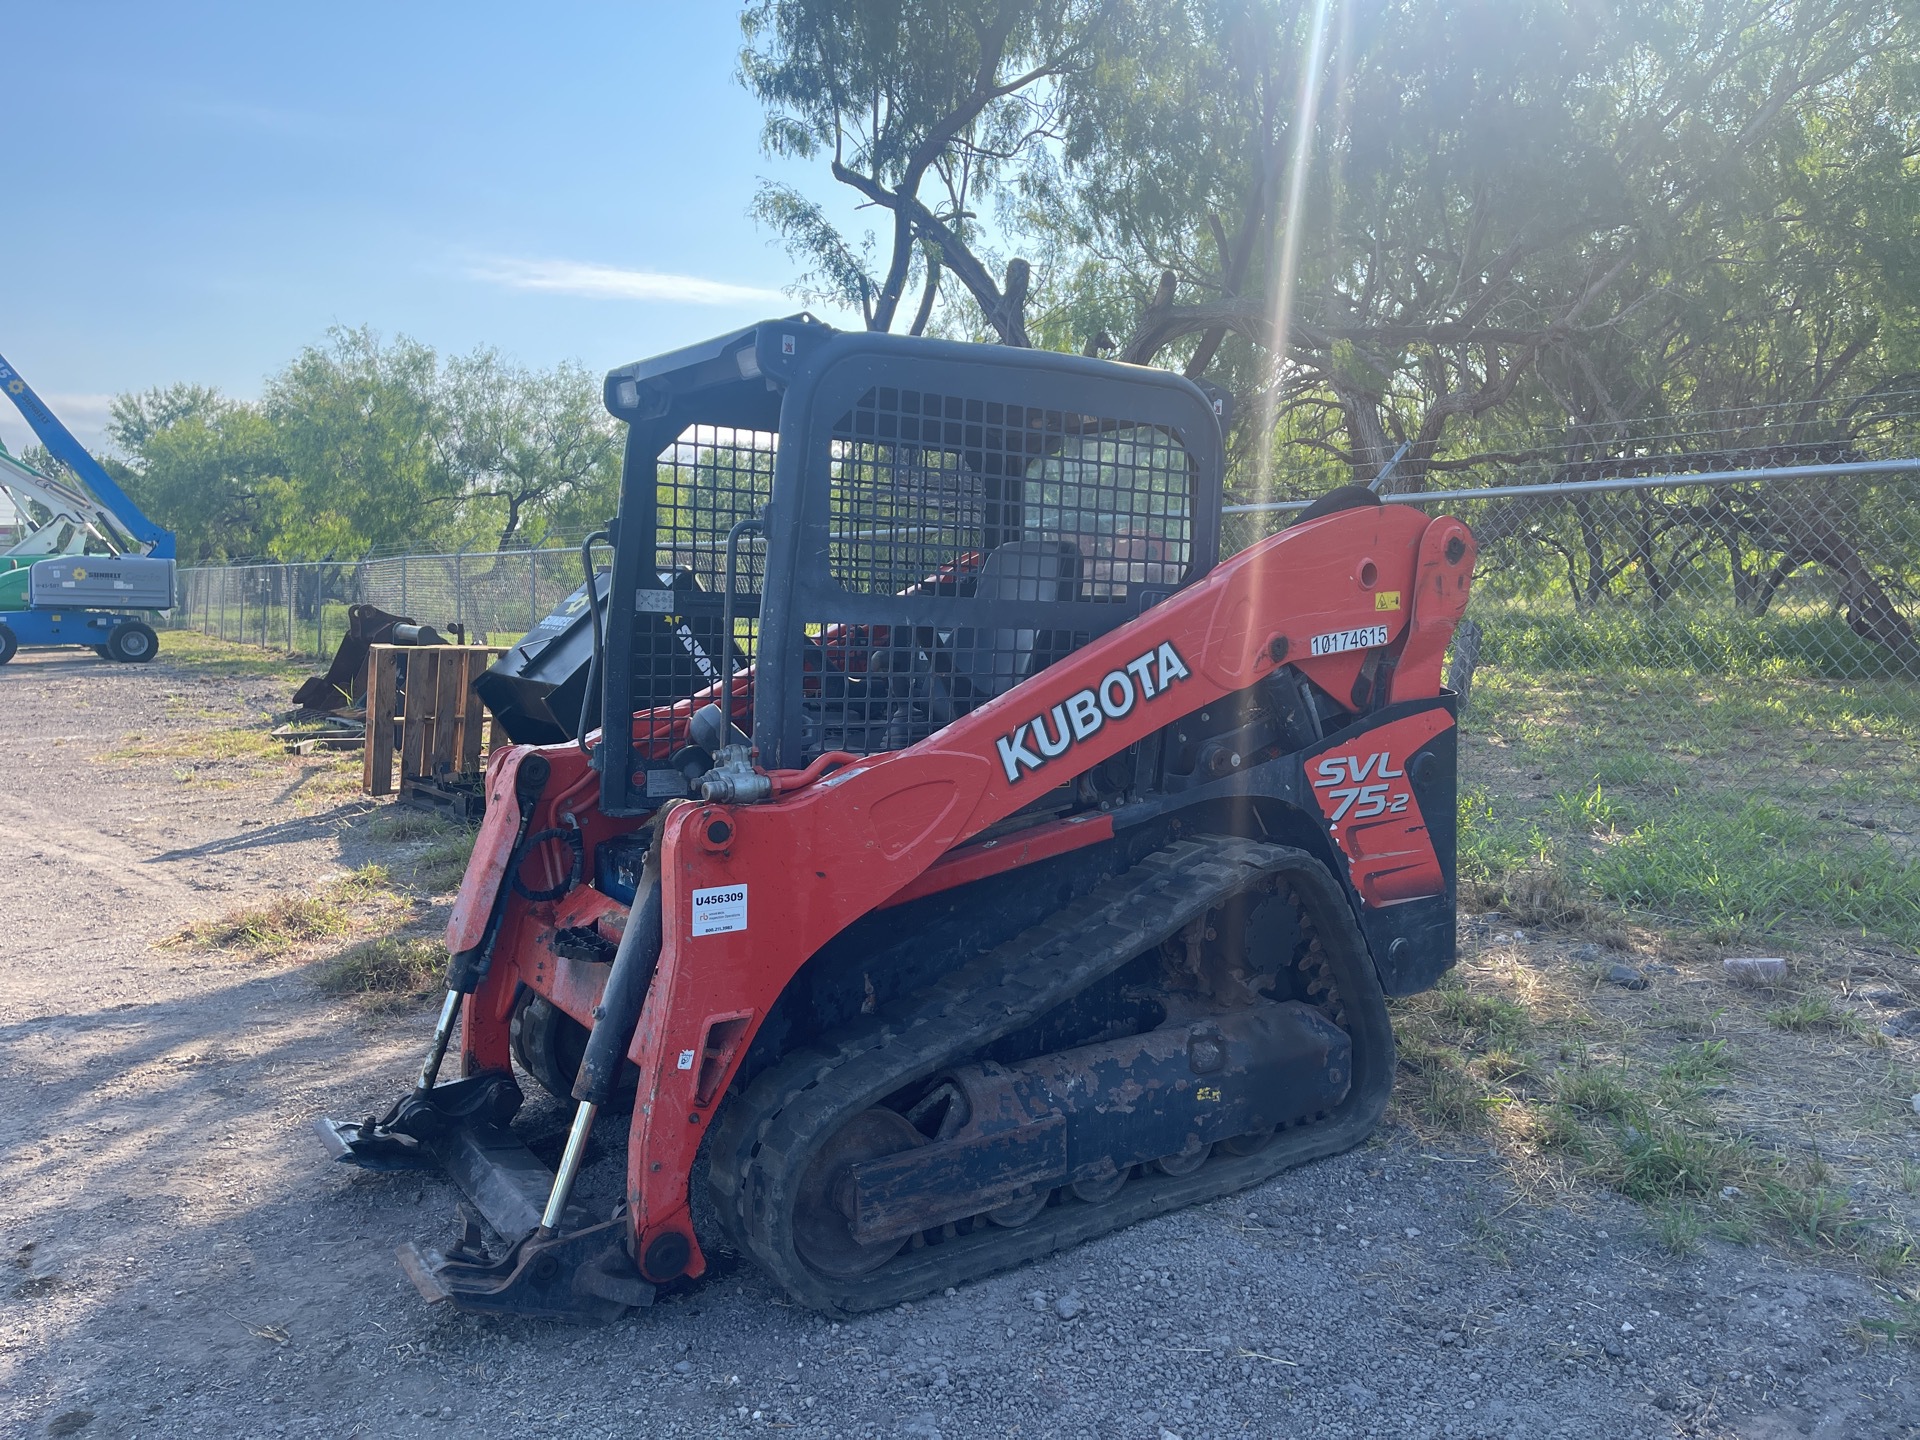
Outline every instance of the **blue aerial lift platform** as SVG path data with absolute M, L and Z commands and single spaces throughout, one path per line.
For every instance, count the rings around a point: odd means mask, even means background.
M 2 356 L 0 386 L 52 456 L 66 466 L 84 489 L 34 470 L 0 449 L 0 490 L 30 531 L 0 557 L 0 665 L 10 660 L 19 647 L 86 646 L 106 659 L 138 663 L 154 658 L 159 638 L 142 613 L 170 611 L 175 599 L 175 536 L 149 519 Z

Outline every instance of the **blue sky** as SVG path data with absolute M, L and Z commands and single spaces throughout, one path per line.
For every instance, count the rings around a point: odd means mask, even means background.
M 67 0 L 10 6 L 5 26 L 10 140 L 0 196 L 0 350 L 88 443 L 98 443 L 110 395 L 176 380 L 201 381 L 242 396 L 334 322 L 412 335 L 448 352 L 490 343 L 520 362 L 543 365 L 570 358 L 600 370 L 797 306 L 780 293 L 795 267 L 745 215 L 760 177 L 788 178 L 829 199 L 824 168 L 783 165 L 760 155 L 758 105 L 735 83 L 739 8 L 732 4 L 138 4 Z M 15 449 L 30 436 L 12 407 L 0 402 L 0 438 Z

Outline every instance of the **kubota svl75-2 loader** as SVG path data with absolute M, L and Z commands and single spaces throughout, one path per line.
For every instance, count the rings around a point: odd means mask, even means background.
M 1179 375 L 1074 356 L 833 330 L 797 316 L 612 372 L 605 399 L 630 431 L 599 672 L 605 728 L 585 745 L 503 748 L 489 764 L 487 815 L 449 927 L 448 996 L 415 1089 L 382 1118 L 319 1125 L 342 1161 L 444 1167 L 474 1202 L 461 1241 L 443 1251 L 404 1246 L 400 1258 L 425 1296 L 477 1311 L 602 1320 L 705 1268 L 716 1244 L 751 1257 L 800 1303 L 832 1312 L 872 1309 L 1007 1267 L 1354 1145 L 1375 1125 L 1391 1087 L 1395 1049 L 1383 997 L 1430 987 L 1454 960 L 1455 717 L 1440 665 L 1468 592 L 1475 546 L 1462 523 L 1336 490 L 1284 531 L 1220 560 L 1223 403 Z M 569 1204 L 590 1130 L 599 1114 L 628 1112 L 626 1198 L 611 1215 Z M 514 1064 L 578 1108 L 556 1175 L 515 1136 Z M 438 1079 L 455 1035 L 462 1079 Z

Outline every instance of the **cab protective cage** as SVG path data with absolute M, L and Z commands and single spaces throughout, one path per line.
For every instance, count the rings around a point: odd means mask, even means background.
M 718 699 L 729 648 L 736 678 L 727 708 L 768 769 L 804 767 L 827 753 L 870 755 L 911 745 L 1212 570 L 1218 558 L 1225 397 L 1169 372 L 1049 352 L 831 329 L 801 314 L 613 371 L 605 382 L 608 410 L 629 424 L 608 616 L 604 714 L 636 719 L 607 726 L 598 754 L 604 811 L 640 815 L 689 792 L 687 766 L 677 763 L 692 708 Z

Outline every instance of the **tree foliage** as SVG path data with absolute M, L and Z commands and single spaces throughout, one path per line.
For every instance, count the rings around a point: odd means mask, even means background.
M 797 190 L 765 191 L 760 212 L 809 264 L 808 285 L 858 305 L 874 328 L 902 328 L 902 289 L 920 251 L 939 256 L 972 294 L 980 327 L 1002 341 L 1107 351 L 1139 363 L 1174 363 L 1240 393 L 1244 444 L 1306 443 L 1369 478 L 1405 443 L 1395 483 L 1416 486 L 1461 443 L 1642 416 L 1688 406 L 1823 397 L 1871 384 L 1915 359 L 1920 53 L 1912 0 L 1614 0 L 1577 7 L 1513 0 L 1440 7 L 1408 0 L 1113 0 L 1097 5 L 971 0 L 889 7 L 836 0 L 765 0 L 746 9 L 743 80 L 766 106 L 769 151 L 827 158 L 830 173 L 888 215 L 884 272 Z M 971 250 L 983 242 L 972 213 L 987 195 L 1002 200 L 1001 236 L 1041 261 L 1033 283 L 995 284 Z
M 889 215 L 883 265 L 875 267 L 872 247 L 841 236 L 818 203 L 791 186 L 763 184 L 755 209 L 803 265 L 802 292 L 834 299 L 859 311 L 873 330 L 895 329 L 911 282 L 918 278 L 922 292 L 909 328 L 925 328 L 944 273 L 960 281 L 999 340 L 1024 346 L 1029 265 L 1015 258 L 997 280 L 980 246 L 977 207 L 1000 194 L 1004 184 L 1056 134 L 1058 81 L 1102 48 L 1107 5 L 1029 0 L 952 3 L 945 0 L 761 0 L 744 12 L 741 80 L 768 109 L 763 143 L 772 155 L 827 158 L 832 177 Z
M 1920 14 L 1914 0 L 1479 0 L 1468 6 L 1397 0 L 1113 0 L 1094 6 L 966 0 L 893 9 L 834 0 L 766 0 L 747 9 L 744 80 L 767 107 L 770 151 L 820 157 L 893 224 L 887 282 L 803 197 L 761 212 L 879 328 L 903 328 L 897 287 L 918 244 L 958 269 L 985 238 L 969 214 L 986 195 L 999 202 L 997 241 L 1035 258 L 1020 288 L 967 282 L 972 302 L 945 308 L 948 329 L 1180 368 L 1236 393 L 1236 482 L 1244 492 L 1309 494 L 1351 478 L 1416 489 L 1460 473 L 1648 474 L 1837 459 L 1865 453 L 1858 396 L 1920 393 Z M 1914 644 L 1893 597 L 1920 584 L 1911 562 L 1862 559 L 1860 512 L 1778 485 L 1695 505 L 1656 495 L 1619 498 L 1605 527 L 1565 506 L 1515 503 L 1482 518 L 1486 544 L 1545 556 L 1536 579 L 1586 608 L 1628 588 L 1659 605 L 1688 567 L 1719 566 L 1739 609 L 1756 615 L 1802 570 L 1817 569 L 1856 633 L 1892 649 Z M 1874 516 L 1907 515 L 1910 501 L 1866 491 Z M 1692 410 L 1724 417 L 1677 433 L 1660 418 Z
M 429 548 L 483 548 L 538 542 L 552 525 L 575 531 L 604 519 L 617 504 L 619 436 L 602 403 L 598 379 L 574 364 L 540 372 L 513 365 L 489 348 L 443 360 L 432 348 L 403 336 L 388 342 L 369 330 L 336 328 L 270 379 L 259 403 L 236 401 L 203 386 L 180 385 L 117 397 L 108 433 L 126 459 L 124 483 L 139 504 L 179 536 L 182 558 L 192 562 L 242 558 L 315 559 Z

